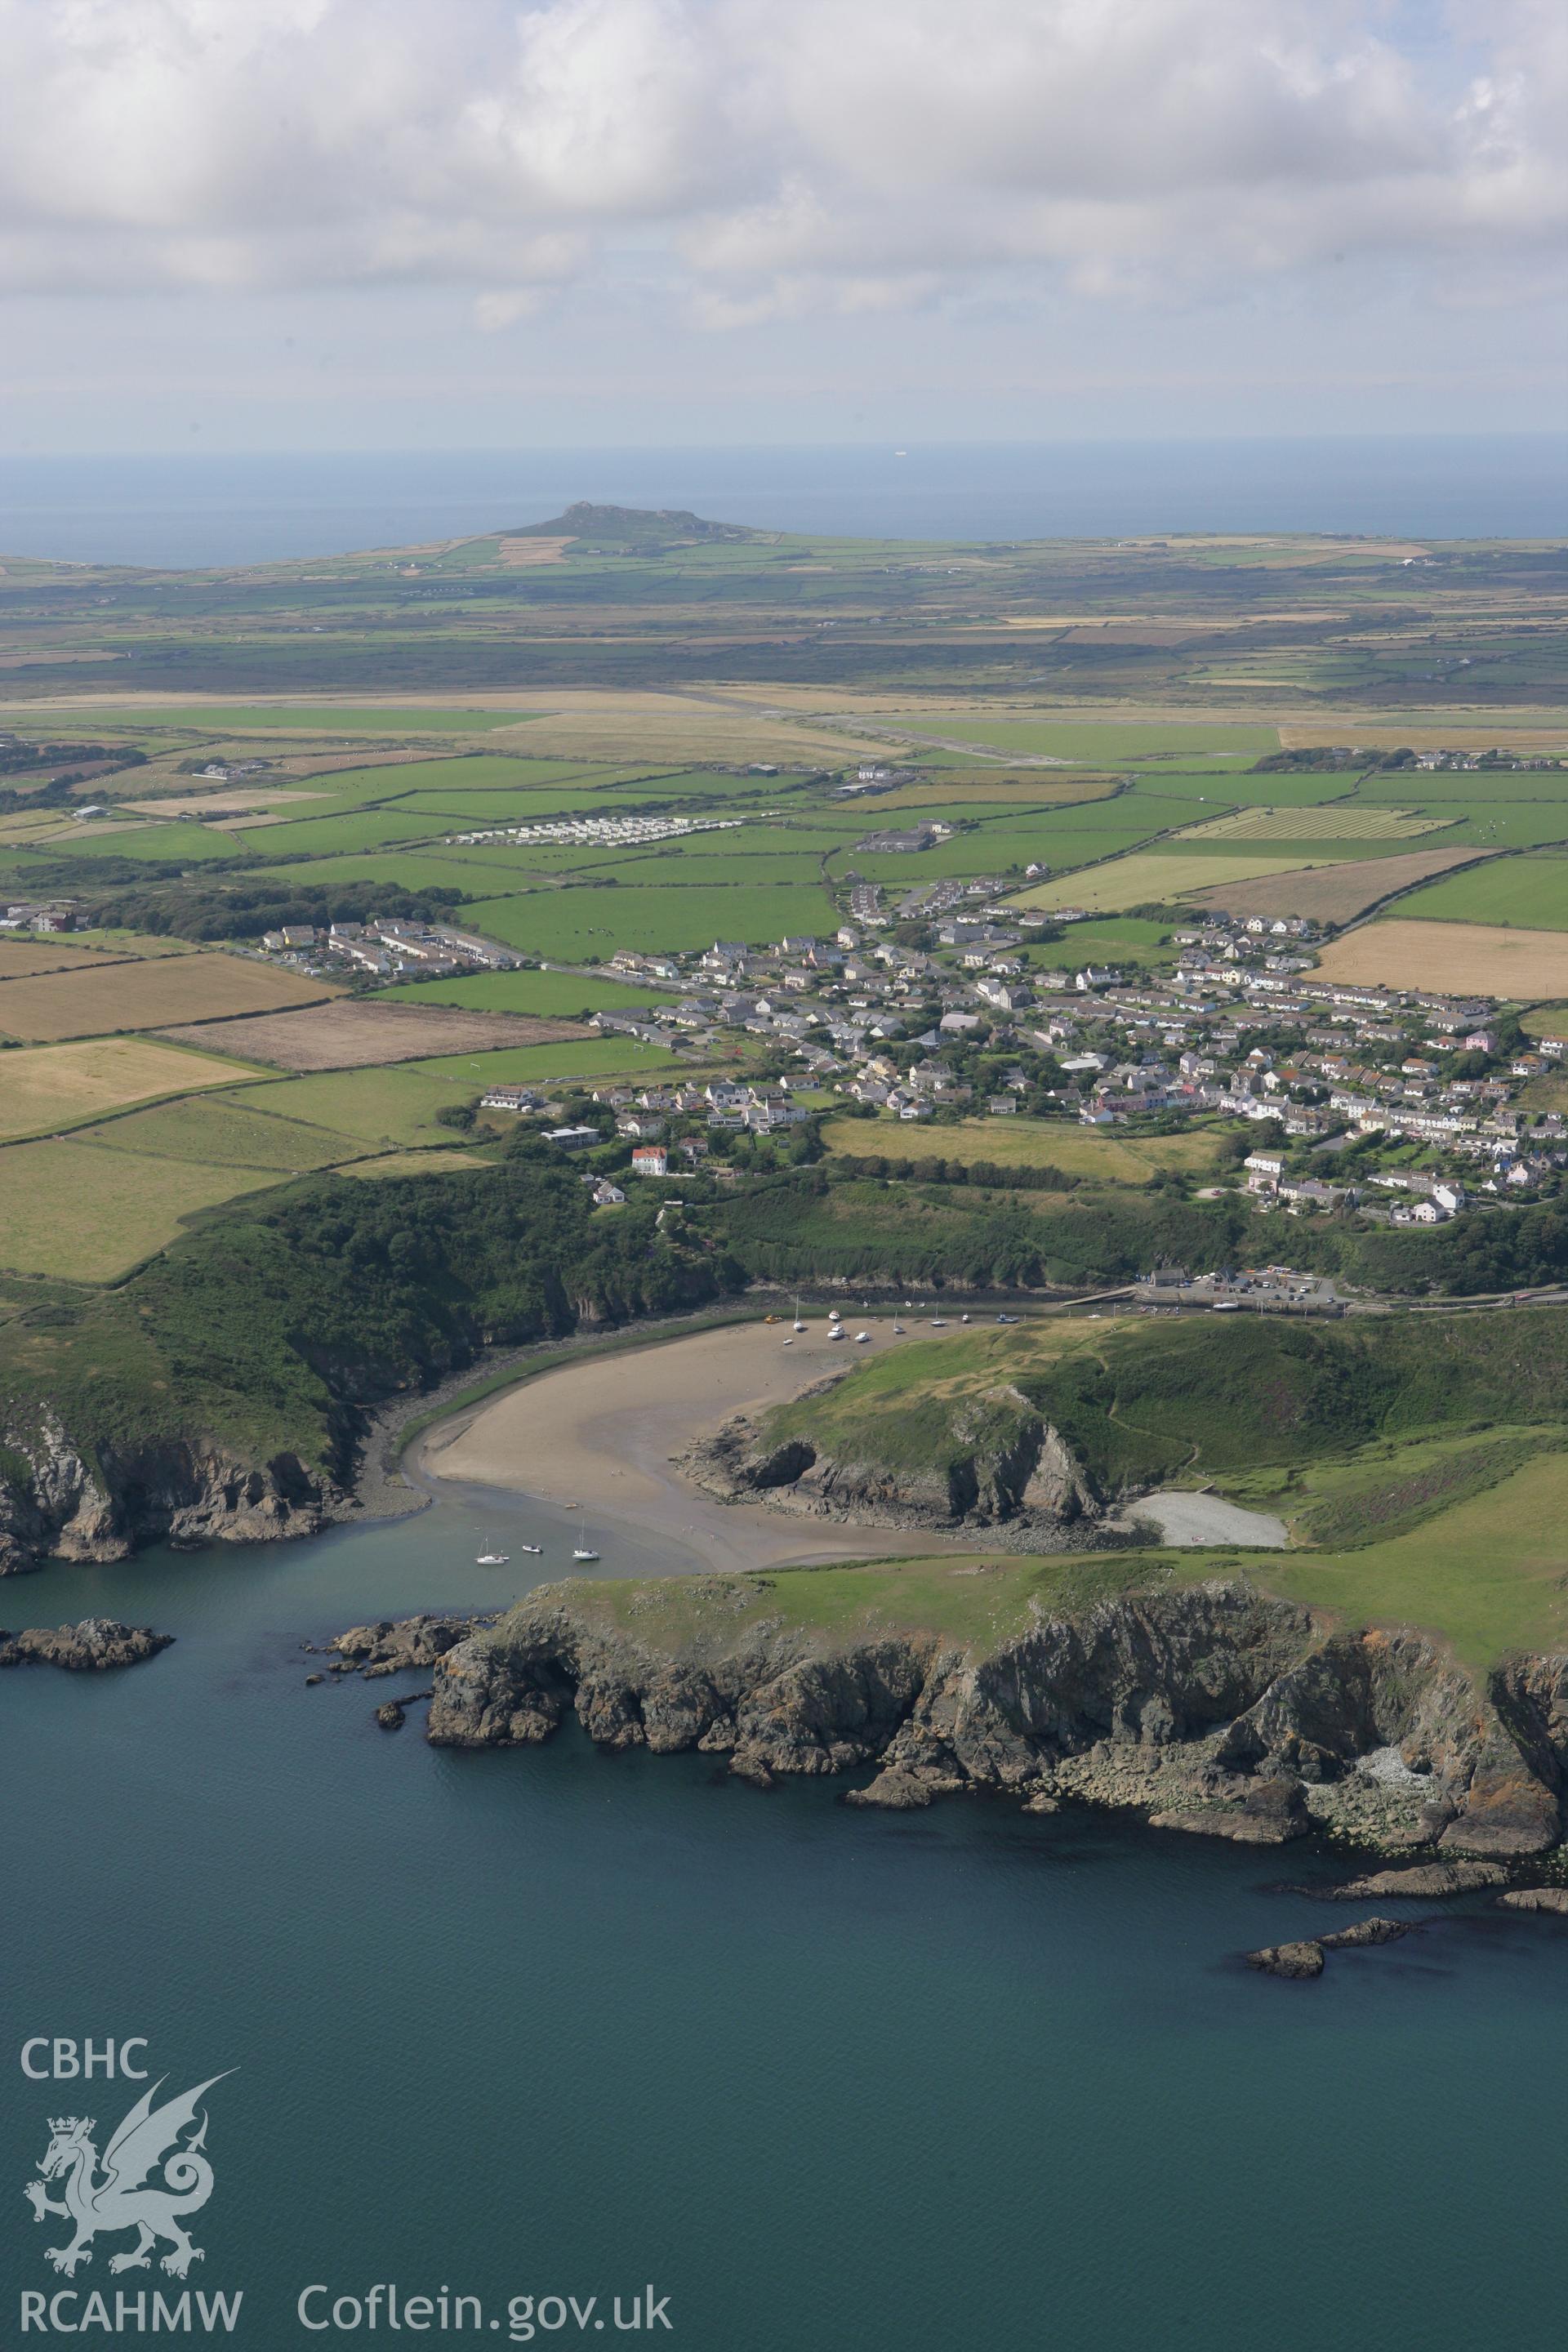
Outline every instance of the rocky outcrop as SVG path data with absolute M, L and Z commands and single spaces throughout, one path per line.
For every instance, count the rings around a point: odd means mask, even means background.
M 595 1587 L 546 1587 L 490 1628 L 448 1643 L 437 1661 L 428 1736 L 441 1745 L 524 1745 L 548 1738 L 572 1710 L 600 1746 L 702 1750 L 761 1786 L 784 1774 L 832 1774 L 876 1764 L 877 1774 L 850 1802 L 908 1811 L 960 1790 L 1009 1790 L 1043 1811 L 1067 1797 L 1141 1809 L 1158 1825 L 1265 1846 L 1325 1829 L 1370 1844 L 1436 1847 L 1440 1855 L 1419 1878 L 1388 1873 L 1351 1893 L 1439 1893 L 1505 1879 L 1498 1856 L 1530 1855 L 1559 1834 L 1556 1794 L 1534 1776 L 1484 1694 L 1436 1647 L 1416 1636 L 1328 1633 L 1309 1611 L 1229 1581 L 1115 1599 L 1072 1614 L 1047 1615 L 980 1654 L 928 1632 L 828 1637 L 763 1613 L 768 1580 L 706 1578 L 685 1588 L 702 1621 L 674 1641 L 636 1632 L 639 1600 L 619 1619 Z
M 1016 1386 L 1003 1383 L 978 1392 L 956 1411 L 942 1460 L 898 1467 L 847 1451 L 830 1454 L 817 1441 L 736 1416 L 683 1456 L 681 1466 L 703 1490 L 723 1501 L 764 1501 L 789 1511 L 879 1525 L 944 1528 L 1008 1526 L 1049 1541 L 1101 1516 L 1105 1504 L 1066 1442 Z M 845 1376 L 837 1373 L 806 1395 L 822 1395 Z
M 1246 1955 L 1247 1966 L 1289 1979 L 1311 1979 L 1322 1974 L 1328 1952 L 1378 1946 L 1399 1939 L 1411 1931 L 1411 1924 L 1374 1916 L 1331 1934 L 1264 1948 Z
M 349 1629 L 324 1645 L 325 1653 L 337 1654 L 342 1670 L 356 1671 L 367 1679 L 380 1678 L 408 1668 L 430 1666 L 479 1628 L 494 1623 L 497 1612 L 480 1613 L 446 1614 L 424 1612 L 401 1621 L 382 1620 Z
M 102 1446 L 89 1462 L 56 1417 L 47 1413 L 26 1428 L 7 1427 L 0 1435 L 7 1473 L 0 1482 L 0 1575 L 33 1570 L 47 1558 L 104 1562 L 123 1559 L 150 1540 L 191 1546 L 214 1541 L 252 1542 L 314 1533 L 346 1509 L 349 1498 L 330 1481 L 313 1475 L 292 1454 L 279 1454 L 262 1465 L 241 1465 L 218 1448 L 184 1442 L 117 1451 Z
M 1247 1960 L 1249 1967 L 1283 1978 L 1294 1979 L 1310 1979 L 1321 1975 L 1325 1965 L 1323 1948 L 1318 1940 L 1303 1939 L 1259 1949 L 1247 1954 Z
M 1501 1894 L 1496 1899 L 1500 1906 L 1520 1912 L 1550 1914 L 1568 1917 L 1568 1887 L 1553 1886 L 1514 1890 Z
M 1392 1897 L 1424 1899 L 1442 1898 L 1506 1883 L 1510 1872 L 1499 1863 L 1478 1861 L 1441 1861 L 1406 1867 L 1387 1869 L 1361 1877 L 1337 1888 L 1320 1890 L 1334 1900 L 1386 1899 Z
M 30 1628 L 16 1633 L 0 1632 L 0 1668 L 30 1663 L 48 1664 L 71 1671 L 102 1671 L 143 1662 L 170 1645 L 174 1637 L 100 1617 L 52 1629 Z
M 1303 1783 L 1284 1778 L 1258 1780 L 1247 1788 L 1237 1804 L 1188 1812 L 1177 1811 L 1156 1812 L 1151 1816 L 1152 1826 L 1219 1836 L 1238 1843 L 1276 1846 L 1308 1833 L 1313 1825 L 1306 1803 Z

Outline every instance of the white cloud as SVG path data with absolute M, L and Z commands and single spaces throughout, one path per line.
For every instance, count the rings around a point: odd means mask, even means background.
M 59 291 L 303 288 L 417 282 L 466 289 L 487 329 L 526 317 L 552 291 L 643 268 L 709 324 L 920 307 L 955 294 L 1041 305 L 1054 290 L 1157 302 L 1368 257 L 1393 260 L 1446 300 L 1534 301 L 1558 277 L 1568 189 L 1560 126 L 1568 95 L 1568 20 L 1552 0 L 1462 0 L 1447 37 L 1402 50 L 1384 0 L 0 0 L 0 289 Z

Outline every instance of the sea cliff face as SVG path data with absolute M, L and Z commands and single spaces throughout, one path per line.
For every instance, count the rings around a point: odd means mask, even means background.
M 0 1484 L 0 1576 L 35 1569 L 47 1558 L 108 1562 L 126 1559 L 145 1542 L 163 1539 L 192 1544 L 218 1540 L 250 1542 L 316 1532 L 341 1511 L 346 1499 L 335 1486 L 308 1471 L 293 1454 L 281 1454 L 262 1465 L 246 1465 L 196 1441 L 173 1442 L 121 1453 L 101 1446 L 89 1464 L 55 1417 L 46 1414 L 34 1427 L 6 1430 L 2 1442 L 11 1462 L 9 1475 Z
M 489 1629 L 454 1645 L 436 1664 L 428 1737 L 447 1746 L 522 1745 L 548 1738 L 573 1710 L 598 1745 L 725 1755 L 730 1769 L 763 1786 L 783 1773 L 830 1774 L 877 1764 L 878 1775 L 853 1801 L 907 1809 L 965 1789 L 1013 1792 L 1039 1811 L 1068 1796 L 1141 1809 L 1162 1824 L 1273 1845 L 1317 1827 L 1374 1845 L 1508 1859 L 1542 1853 L 1562 1836 L 1559 1793 L 1568 1777 L 1568 1657 L 1516 1660 L 1482 1687 L 1437 1646 L 1413 1633 L 1336 1633 L 1309 1611 L 1229 1580 L 1104 1601 L 980 1647 L 918 1631 L 832 1634 L 791 1624 L 768 1604 L 769 1579 L 709 1578 L 688 1588 L 680 1638 L 618 1618 L 602 1585 L 544 1588 Z

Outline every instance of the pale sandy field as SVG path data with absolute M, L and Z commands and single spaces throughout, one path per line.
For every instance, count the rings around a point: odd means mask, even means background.
M 730 1416 L 784 1402 L 828 1373 L 900 1344 L 885 1314 L 858 1318 L 847 1309 L 847 1328 L 874 1333 L 872 1347 L 828 1343 L 824 1315 L 808 1315 L 809 1329 L 786 1349 L 789 1323 L 736 1325 L 607 1357 L 572 1361 L 500 1395 L 468 1416 L 437 1425 L 421 1448 L 418 1466 L 430 1476 L 512 1490 L 556 1506 L 578 1504 L 598 1528 L 608 1518 L 679 1540 L 715 1569 L 734 1570 L 800 1562 L 972 1551 L 974 1547 L 921 1532 L 789 1517 L 761 1506 L 719 1504 L 698 1494 L 679 1477 L 669 1460 Z M 910 1339 L 933 1337 L 925 1318 L 906 1316 Z M 962 1328 L 954 1316 L 948 1328 L 955 1337 Z
M 1343 935 L 1322 950 L 1316 977 L 1332 981 L 1468 992 L 1521 1001 L 1568 996 L 1568 933 L 1432 920 L 1387 919 Z

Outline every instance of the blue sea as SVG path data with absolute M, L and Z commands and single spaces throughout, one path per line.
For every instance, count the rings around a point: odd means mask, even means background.
M 710 518 L 791 531 L 910 540 L 1117 536 L 1165 531 L 1321 531 L 1447 539 L 1568 537 L 1568 434 L 1510 436 L 768 447 L 141 457 L 0 457 L 0 553 L 176 568 L 258 562 L 468 534 L 550 518 L 575 500 L 692 509 Z
M 368 2335 L 373 2285 L 428 2298 L 495 2343 L 608 2338 L 652 2287 L 652 2336 L 695 2352 L 1141 2352 L 1190 2345 L 1208 2352 L 1473 2352 L 1479 2344 L 1555 2345 L 1568 2293 L 1562 2127 L 1568 2106 L 1568 1929 L 1468 1901 L 1394 1947 L 1337 1956 L 1316 1984 L 1259 1978 L 1237 1956 L 1345 1915 L 1276 1883 L 1335 1874 L 1310 1847 L 1260 1856 L 1070 1811 L 1035 1820 L 994 1801 L 952 1801 L 912 1818 L 857 1813 L 815 1780 L 763 1794 L 726 1780 L 710 1759 L 600 1755 L 572 1727 L 540 1750 L 452 1754 L 373 1724 L 386 1682 L 307 1688 L 300 1645 L 370 1615 L 511 1598 L 518 1572 L 476 1568 L 477 1552 L 541 1534 L 560 1564 L 575 1522 L 470 1493 L 409 1521 L 278 1547 L 61 1570 L 2 1588 L 5 1622 L 57 1622 L 100 1609 L 175 1633 L 176 1645 L 150 1664 L 104 1678 L 27 1667 L 0 1678 L 0 1763 L 8 1792 L 4 2016 L 9 2043 L 131 2042 L 166 2097 L 221 2075 L 203 2100 L 215 2189 L 189 2226 L 205 2256 L 183 2285 L 244 2296 L 235 2339 L 263 2352 Z M 44 2261 L 67 2225 L 35 2222 L 22 2198 L 59 2115 L 91 2115 L 100 2152 L 141 2082 L 27 2078 L 12 2055 L 0 2138 L 0 2343 L 22 2346 L 19 2296 L 75 2293 L 61 2318 L 84 2322 L 89 2292 L 182 2292 L 159 2270 L 110 2275 L 114 2237 L 68 2283 Z

